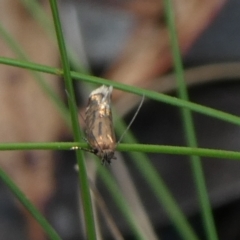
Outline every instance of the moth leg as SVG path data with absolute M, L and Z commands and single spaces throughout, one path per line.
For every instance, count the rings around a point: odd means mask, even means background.
M 95 153 L 95 150 L 91 149 L 84 148 L 76 146 L 74 146 L 69 149 L 71 150 L 81 150 L 86 151 L 92 153 L 96 154 Z

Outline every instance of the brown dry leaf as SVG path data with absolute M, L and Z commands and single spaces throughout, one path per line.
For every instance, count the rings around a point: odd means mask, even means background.
M 42 142 L 55 141 L 59 138 L 65 127 L 63 120 L 57 111 L 54 105 L 36 82 L 29 71 L 0 64 L 0 142 Z M 43 210 L 46 202 L 51 196 L 54 191 L 55 185 L 54 172 L 53 151 L 7 151 L 5 152 L 0 152 L 0 166 L 8 173 L 27 196 L 40 210 Z M 58 52 L 54 43 L 48 37 L 44 31 L 33 19 L 26 9 L 21 5 L 20 1 L 12 0 L 2 0 L 0 4 L 0 20 L 5 29 L 10 32 L 26 52 L 29 58 L 34 62 L 52 66 L 57 66 L 59 62 Z M 35 221 L 28 217 L 28 221 L 30 232 L 30 239 L 45 239 L 42 231 Z M 60 82 L 54 75 L 44 75 L 47 81 L 57 93 L 61 94 Z M 1 56 L 11 57 L 16 58 L 15 54 L 11 51 L 5 42 L 0 38 L 0 48 Z

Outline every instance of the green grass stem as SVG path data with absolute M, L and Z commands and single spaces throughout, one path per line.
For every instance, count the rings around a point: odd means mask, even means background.
M 25 69 L 32 70 L 30 72 L 36 81 L 43 90 L 55 104 L 60 113 L 67 123 L 69 123 L 69 117 L 68 119 L 69 114 L 68 110 L 65 105 L 61 99 L 56 93 L 49 85 L 45 79 L 44 79 L 43 75 L 39 73 L 32 69 L 28 68 Z M 25 61 L 29 62 L 30 60 L 26 53 L 24 52 L 22 48 L 19 44 L 8 31 L 4 28 L 2 24 L 0 22 L 0 33 L 1 39 L 5 41 L 5 42 L 20 60 L 18 60 L 19 62 L 24 61 Z
M 136 144 L 128 143 L 126 144 L 122 143 L 117 146 L 117 151 L 130 152 L 135 152 L 156 153 L 176 155 L 197 155 L 203 157 L 217 158 L 221 159 L 232 160 L 240 160 L 240 152 L 236 151 L 232 151 L 215 149 L 201 148 L 197 148 L 177 146 L 162 145 L 140 144 Z M 75 147 L 84 149 L 88 148 L 88 143 L 72 142 L 27 142 L 25 143 L 0 143 L 0 151 L 21 150 L 71 150 L 73 151 Z
M 149 160 L 146 154 L 141 153 L 141 151 L 131 152 L 129 154 L 132 158 L 135 165 L 145 179 L 149 186 L 152 190 L 154 194 L 157 198 L 160 204 L 162 204 L 163 208 L 167 213 L 171 221 L 176 228 L 179 234 L 183 239 L 188 240 L 197 240 L 198 238 L 196 234 L 190 225 L 186 217 L 178 205 L 161 176 L 160 174 L 155 168 Z M 132 132 L 128 132 L 124 137 L 124 141 L 129 143 L 136 142 L 134 135 L 130 133 Z M 123 132 L 126 127 L 122 121 L 118 121 L 117 126 L 118 124 L 118 131 Z
M 21 203 L 38 222 L 42 227 L 46 234 L 48 235 L 49 239 L 55 240 L 59 240 L 61 239 L 60 237 L 52 227 L 49 223 L 43 216 L 40 212 L 31 202 L 26 196 L 19 188 L 4 171 L 0 168 L 0 177 L 2 180 L 8 187 L 13 193 L 15 196 Z
M 56 150 L 68 150 L 75 146 L 86 148 L 88 147 L 86 143 L 81 143 L 81 134 L 79 127 L 77 112 L 73 87 L 72 78 L 90 83 L 111 85 L 115 88 L 140 95 L 144 95 L 148 98 L 182 108 L 184 121 L 190 147 L 167 146 L 159 145 L 137 144 L 119 144 L 116 150 L 130 152 L 134 160 L 135 164 L 146 180 L 159 200 L 163 205 L 182 237 L 189 240 L 198 239 L 188 222 L 186 218 L 178 206 L 158 172 L 156 171 L 143 153 L 150 152 L 154 153 L 186 155 L 193 156 L 193 170 L 195 174 L 197 184 L 200 191 L 200 198 L 203 206 L 207 206 L 203 212 L 208 238 L 210 240 L 217 240 L 217 235 L 214 226 L 210 205 L 208 199 L 200 160 L 198 156 L 207 157 L 240 160 L 240 152 L 211 149 L 197 148 L 197 142 L 195 136 L 193 123 L 190 110 L 216 118 L 233 124 L 240 125 L 240 117 L 188 101 L 188 95 L 184 80 L 182 64 L 177 39 L 174 23 L 173 13 L 171 9 L 171 1 L 165 0 L 166 10 L 166 15 L 168 20 L 174 55 L 175 68 L 179 81 L 179 96 L 181 99 L 123 84 L 114 82 L 101 78 L 71 71 L 70 70 L 66 48 L 61 27 L 56 0 L 50 0 L 54 23 L 63 66 L 63 69 L 60 69 L 29 62 L 28 58 L 11 36 L 0 23 L 0 34 L 6 42 L 21 60 L 0 57 L 0 63 L 35 71 L 52 74 L 64 77 L 67 91 L 69 95 L 69 106 L 70 110 L 75 142 L 35 143 L 4 143 L 0 144 L 0 150 L 45 150 L 49 149 Z M 79 180 L 81 188 L 81 195 L 83 198 L 83 206 L 88 239 L 96 239 L 96 235 L 95 230 L 85 164 L 82 155 L 82 150 L 76 151 L 79 168 Z M 116 191 L 117 187 L 115 182 L 113 182 L 106 169 L 101 167 L 100 171 L 111 192 L 113 197 L 118 204 L 138 239 L 144 239 L 140 231 L 134 222 L 134 217 L 130 214 L 122 195 Z M 0 176 L 14 193 L 40 223 L 51 239 L 59 239 L 59 237 L 39 212 L 35 212 L 34 208 L 28 200 L 24 202 L 23 200 L 25 196 L 18 196 L 19 190 L 3 171 L 0 169 Z M 39 83 L 57 104 L 63 113 L 64 116 L 68 116 L 68 112 L 59 97 L 54 94 L 42 80 L 41 75 L 34 72 L 32 73 Z M 37 1 L 22 0 L 31 11 L 37 13 L 33 16 L 46 26 L 50 23 L 44 20 L 44 12 L 40 9 Z M 130 137 L 123 137 L 129 142 L 135 142 L 134 137 L 130 133 Z M 49 32 L 51 33 L 51 25 L 49 25 Z
M 107 188 L 119 209 L 122 213 L 122 214 L 125 218 L 131 230 L 132 235 L 136 236 L 135 237 L 134 239 L 143 240 L 147 239 L 145 235 L 144 237 L 144 233 L 140 227 L 136 224 L 135 217 L 132 213 L 132 212 L 126 200 L 123 195 L 119 189 L 119 187 L 116 182 L 114 178 L 109 172 L 107 168 L 102 167 L 100 162 L 97 158 L 96 163 L 98 166 L 98 171 L 99 175 L 105 184 Z
M 29 11 L 29 12 L 36 21 L 38 23 L 42 26 L 43 30 L 45 30 L 49 37 L 56 43 L 56 40 L 54 32 L 54 27 L 50 18 L 43 6 L 38 0 L 21 0 L 21 1 L 24 5 Z M 80 72 L 88 73 L 89 75 L 89 71 L 81 66 L 81 63 L 75 51 L 68 46 L 68 52 L 69 60 L 71 61 L 71 65 L 75 68 L 74 69 Z
M 102 78 L 88 75 L 71 71 L 71 77 L 75 79 L 75 80 L 79 80 L 92 83 L 110 85 L 117 89 L 128 92 L 136 94 L 141 96 L 143 95 L 147 98 L 165 103 L 171 105 L 178 107 L 185 108 L 189 109 L 198 113 L 234 124 L 240 126 L 240 117 L 235 115 L 205 106 L 191 102 L 187 101 L 174 97 L 148 90 L 120 83 L 115 82 Z M 63 70 L 58 68 L 51 67 L 44 65 L 8 58 L 0 57 L 0 63 L 7 65 L 19 67 L 47 73 L 56 75 L 63 76 Z
M 73 130 L 73 134 L 75 141 L 80 142 L 82 141 L 82 137 L 81 132 L 79 127 L 78 114 L 76 106 L 75 97 L 72 79 L 70 72 L 70 67 L 68 58 L 62 29 L 56 0 L 50 0 L 51 9 L 55 28 L 58 43 L 62 62 L 63 68 L 63 73 L 65 84 L 66 89 L 69 95 L 68 103 L 69 103 L 70 112 Z M 77 160 L 78 166 L 79 171 L 78 172 L 81 196 L 82 200 L 84 216 L 86 232 L 87 239 L 92 240 L 96 240 L 96 233 L 94 221 L 93 212 L 91 201 L 89 186 L 85 163 L 82 151 L 76 151 Z
M 217 240 L 218 238 L 212 211 L 210 202 L 205 181 L 204 174 L 200 157 L 196 155 L 190 156 L 192 169 L 198 194 L 198 197 L 201 208 L 201 212 L 204 229 L 208 240 Z M 189 100 L 187 86 L 185 80 L 182 60 L 178 42 L 178 38 L 175 25 L 175 20 L 172 2 L 171 0 L 165 0 L 164 2 L 167 22 L 172 50 L 173 59 L 176 76 L 177 83 L 178 87 L 178 92 L 179 98 L 187 101 Z M 197 148 L 197 139 L 193 120 L 191 110 L 183 108 L 181 110 L 186 136 L 187 143 L 189 147 Z
M 54 34 L 54 26 L 48 15 L 45 10 L 42 6 L 40 2 L 35 0 L 20 0 L 22 3 L 28 10 L 36 20 L 42 27 L 52 38 L 55 37 Z

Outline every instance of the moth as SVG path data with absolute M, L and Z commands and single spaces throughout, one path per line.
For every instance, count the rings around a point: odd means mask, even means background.
M 114 132 L 112 116 L 111 105 L 111 98 L 113 87 L 111 86 L 108 87 L 104 85 L 91 92 L 89 96 L 88 103 L 85 113 L 85 118 L 83 118 L 86 126 L 85 135 L 86 133 L 86 139 L 91 149 L 85 149 L 77 147 L 72 147 L 71 150 L 81 149 L 93 153 L 98 156 L 101 160 L 103 164 L 106 163 L 110 164 L 112 159 L 117 159 L 114 155 L 117 144 L 121 141 L 123 137 L 130 127 L 135 119 L 142 105 L 144 100 L 144 95 L 132 119 L 123 133 L 118 142 L 116 142 L 116 137 Z
M 111 97 L 113 88 L 112 86 L 106 87 L 108 86 L 103 85 L 90 93 L 87 107 L 85 113 L 86 137 L 87 141 L 91 148 L 93 153 L 97 155 L 101 160 L 103 164 L 106 163 L 110 164 L 112 159 L 117 159 L 114 155 L 115 149 L 117 145 L 113 125 L 111 106 Z

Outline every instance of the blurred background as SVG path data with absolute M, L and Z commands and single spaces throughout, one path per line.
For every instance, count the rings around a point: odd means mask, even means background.
M 176 90 L 169 40 L 164 15 L 163 2 L 154 0 L 145 1 L 141 0 L 123 1 L 103 0 L 99 1 L 61 0 L 59 6 L 65 36 L 73 69 L 103 77 L 116 81 L 161 92 L 175 96 Z M 240 70 L 240 33 L 239 17 L 240 2 L 236 0 L 179 0 L 173 1 L 180 47 L 182 52 L 187 82 L 191 101 L 234 114 L 240 115 L 240 86 L 239 82 Z M 75 165 L 74 152 L 29 151 L 0 152 L 0 164 L 32 201 L 47 217 L 56 230 L 64 240 L 85 239 L 82 227 L 81 209 Z M 30 142 L 71 140 L 71 134 L 56 108 L 36 82 L 32 73 L 25 70 L 0 65 L 1 84 L 0 93 L 0 142 Z M 29 0 L 2 0 L 0 4 L 0 55 L 26 60 L 57 67 L 61 66 L 53 29 L 48 1 L 36 1 L 44 12 L 39 12 Z M 239 223 L 240 193 L 240 165 L 237 161 L 203 158 L 204 173 L 218 232 L 219 239 L 240 239 Z M 136 205 L 138 209 L 133 210 L 136 215 L 140 214 L 150 224 L 146 228 L 148 239 L 176 240 L 180 238 L 164 210 L 135 166 L 128 155 L 117 153 L 118 160 L 105 167 L 113 173 L 130 206 Z M 188 157 L 174 155 L 148 154 L 151 162 L 164 180 L 201 239 L 205 239 L 199 211 L 199 206 L 194 182 Z M 131 129 L 140 143 L 186 146 L 179 108 L 146 99 Z M 46 238 L 40 227 L 18 203 L 2 182 L 0 188 L 0 239 L 23 239 L 42 240 Z M 213 148 L 238 151 L 240 147 L 239 139 L 240 131 L 237 126 L 198 114 L 194 114 L 194 119 L 199 147 Z M 99 194 L 106 200 L 108 209 L 124 239 L 135 239 L 104 185 L 97 177 L 90 155 L 88 163 L 89 175 L 97 187 Z M 118 115 L 130 122 L 139 103 L 139 97 L 113 90 L 113 104 Z M 78 83 L 76 87 L 79 103 L 79 112 L 84 111 L 90 91 L 89 85 Z M 40 74 L 62 98 L 66 100 L 62 80 L 53 76 Z M 103 214 L 99 213 L 103 239 L 122 239 L 113 236 Z M 20 47 L 19 52 L 10 43 L 10 34 Z

